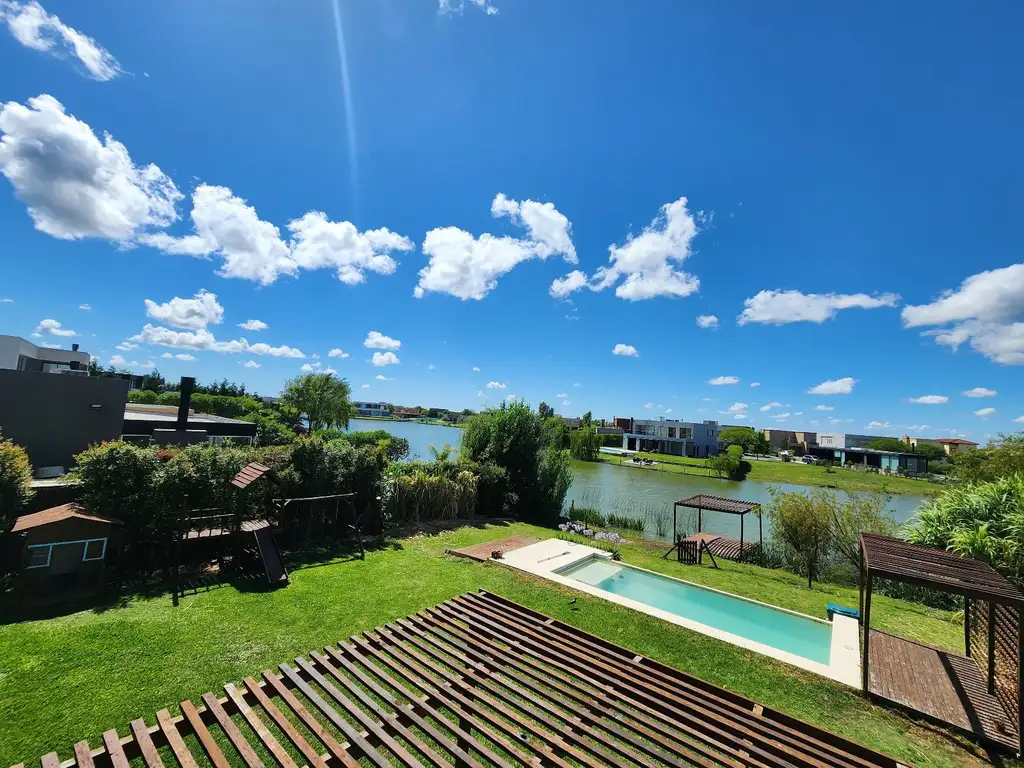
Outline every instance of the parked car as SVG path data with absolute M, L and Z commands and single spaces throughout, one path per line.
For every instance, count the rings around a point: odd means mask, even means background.
M 819 463 L 819 459 L 817 457 L 810 455 L 806 455 L 801 457 L 801 461 L 806 464 L 815 464 Z

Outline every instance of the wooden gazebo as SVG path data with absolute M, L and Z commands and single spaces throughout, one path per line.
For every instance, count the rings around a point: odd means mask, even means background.
M 740 536 L 738 540 L 731 537 L 719 536 L 707 541 L 707 547 L 717 555 L 729 559 L 742 560 L 748 550 L 754 547 L 753 542 L 744 542 L 744 522 L 746 514 L 760 509 L 760 503 L 732 499 L 705 494 L 699 494 L 675 502 L 673 506 L 673 541 L 678 547 L 677 518 L 677 511 L 679 507 L 696 509 L 698 513 L 697 528 L 694 536 L 699 537 L 703 529 L 703 514 L 704 510 L 740 515 Z M 758 513 L 759 550 L 763 545 L 763 522 Z
M 1023 709 L 1021 660 L 1024 653 L 1022 625 L 1024 594 L 987 564 L 943 550 L 877 534 L 861 533 L 860 542 L 862 641 L 862 688 L 868 695 L 910 709 L 940 724 L 953 727 L 981 741 L 1020 753 L 1024 750 L 1021 727 Z M 965 652 L 961 655 L 871 629 L 871 599 L 875 578 L 894 580 L 962 596 L 964 600 Z

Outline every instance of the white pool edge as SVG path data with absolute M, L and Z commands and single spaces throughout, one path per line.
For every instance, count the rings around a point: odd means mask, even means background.
M 522 571 L 544 578 L 568 587 L 653 616 L 668 622 L 764 655 L 820 675 L 854 688 L 860 688 L 859 625 L 857 620 L 847 616 L 835 615 L 832 622 L 729 593 L 628 564 L 623 564 L 631 568 L 676 581 L 698 588 L 716 592 L 812 620 L 832 624 L 830 663 L 825 665 L 701 623 L 562 575 L 555 572 L 592 558 L 611 558 L 610 553 L 586 545 L 559 539 L 549 539 L 506 553 L 500 562 Z

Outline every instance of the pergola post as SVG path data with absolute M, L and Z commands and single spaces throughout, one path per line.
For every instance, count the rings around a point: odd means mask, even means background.
M 702 532 L 702 507 L 698 507 L 698 524 L 697 533 Z
M 863 689 L 865 693 L 870 693 L 869 688 L 869 654 L 870 632 L 870 618 L 872 587 L 872 575 L 869 567 L 866 580 L 866 592 L 864 604 L 864 612 L 863 616 L 864 624 L 863 650 L 862 669 Z
M 678 502 L 673 504 L 673 537 L 672 539 L 674 544 L 678 542 L 677 527 L 677 514 Z
M 744 522 L 746 513 L 742 513 L 740 516 L 740 558 L 742 559 L 744 550 L 743 546 L 744 542 Z
M 972 600 L 966 596 L 964 599 L 964 631 L 965 655 L 970 658 L 971 656 L 971 612 Z

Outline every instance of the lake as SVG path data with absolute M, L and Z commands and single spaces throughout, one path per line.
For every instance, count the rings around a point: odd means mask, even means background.
M 770 488 L 779 488 L 784 491 L 806 491 L 806 486 L 745 480 L 739 482 L 598 463 L 573 461 L 574 481 L 565 503 L 594 507 L 606 514 L 615 513 L 637 517 L 638 509 L 648 521 L 647 537 L 671 539 L 672 504 L 679 499 L 702 493 L 766 504 L 770 499 Z M 410 422 L 352 419 L 349 430 L 364 431 L 383 429 L 410 442 L 410 459 L 431 460 L 430 445 L 440 448 L 447 442 L 458 450 L 462 428 Z M 727 514 L 704 512 L 704 530 L 732 536 L 739 536 L 739 517 Z M 925 497 L 893 494 L 887 507 L 897 523 L 908 521 Z M 696 514 L 679 508 L 679 528 L 692 532 Z M 747 514 L 745 524 L 745 538 L 757 538 L 757 518 Z M 664 521 L 659 527 L 654 521 L 655 516 Z M 765 520 L 765 538 L 771 534 Z

